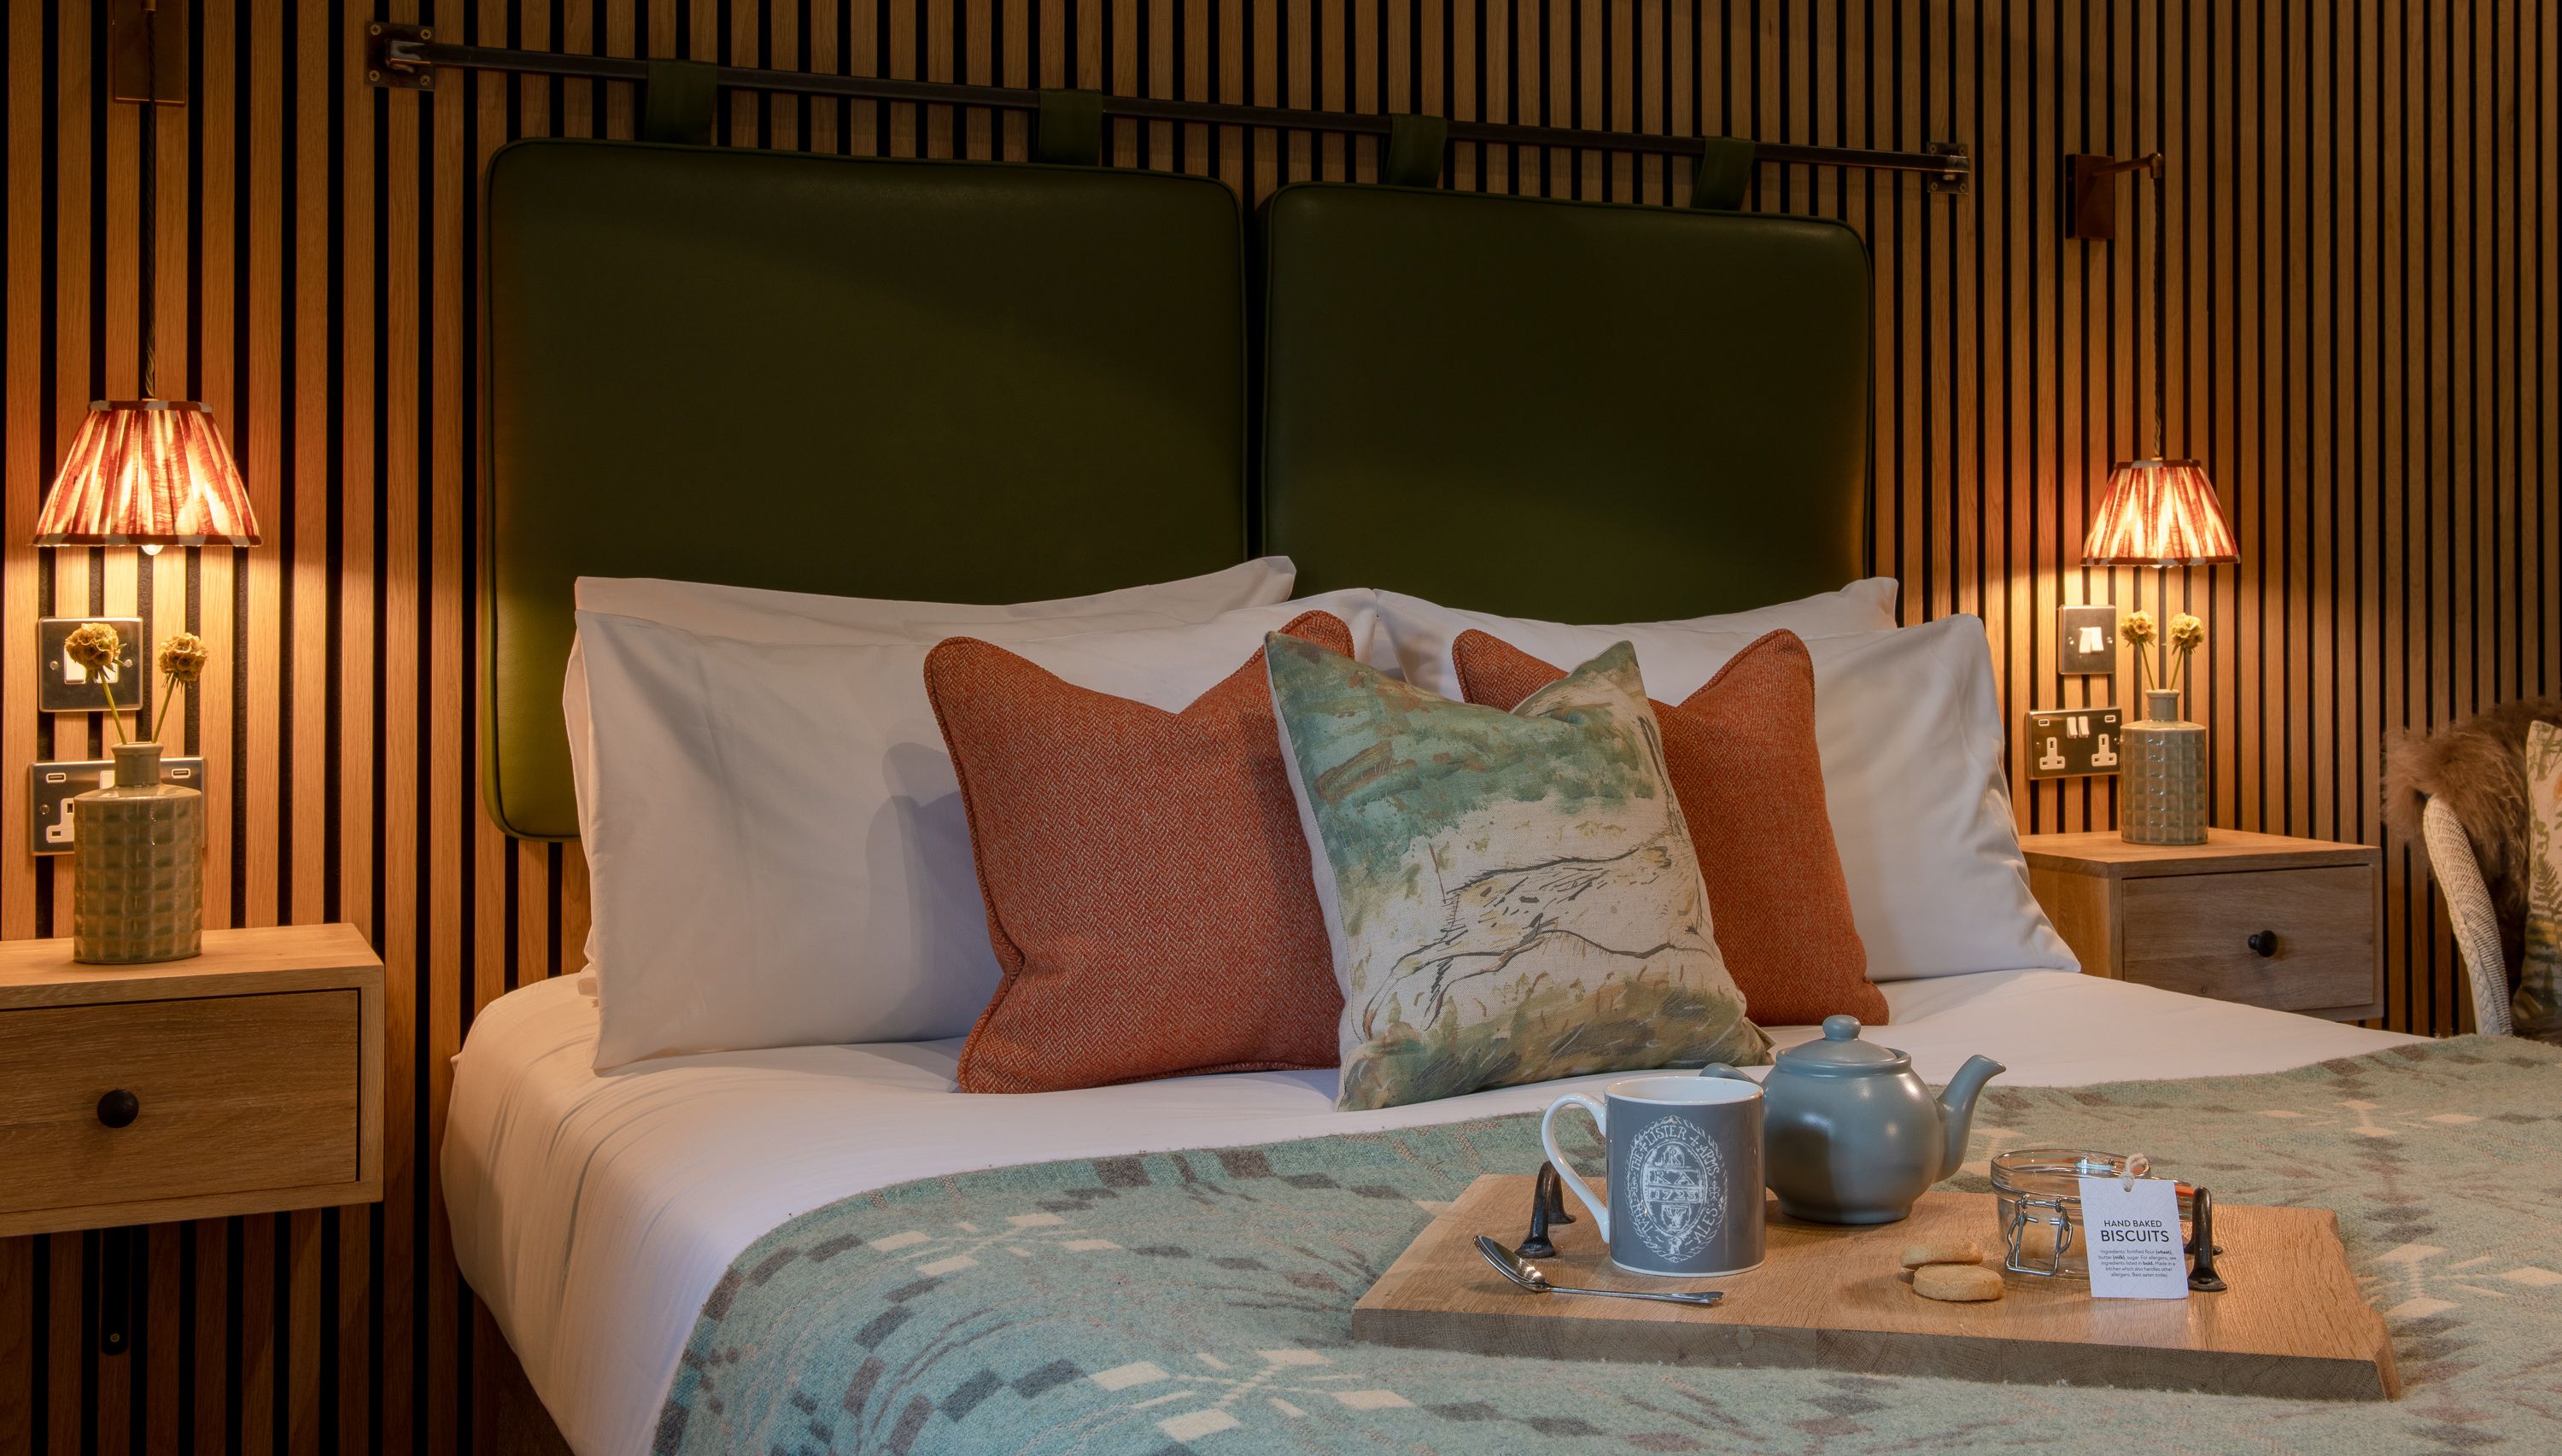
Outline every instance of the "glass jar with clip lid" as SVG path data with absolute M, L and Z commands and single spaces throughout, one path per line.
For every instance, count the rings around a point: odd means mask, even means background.
M 2089 1279 L 2089 1263 L 2081 1223 L 2080 1180 L 2085 1177 L 2130 1179 L 2154 1177 L 2145 1155 L 2043 1148 L 2012 1150 L 1991 1159 L 1991 1179 L 1996 1196 L 1997 1234 L 2005 1250 L 2005 1267 L 2012 1272 L 2047 1278 Z M 2180 1216 L 2185 1226 L 2194 1214 L 2194 1188 L 2183 1182 L 2176 1185 Z

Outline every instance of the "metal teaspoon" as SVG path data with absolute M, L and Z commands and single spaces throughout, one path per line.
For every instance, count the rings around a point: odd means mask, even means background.
M 1536 1265 L 1523 1262 L 1490 1237 L 1478 1235 L 1475 1244 L 1482 1256 L 1509 1280 L 1523 1289 L 1540 1294 L 1558 1293 L 1636 1299 L 1707 1307 L 1719 1303 L 1723 1297 L 1722 1290 L 1687 1293 L 1610 1290 L 1558 1286 L 1551 1283 Z

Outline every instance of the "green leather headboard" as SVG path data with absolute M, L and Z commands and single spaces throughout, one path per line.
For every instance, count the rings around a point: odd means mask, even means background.
M 577 832 L 560 702 L 577 575 L 653 576 L 875 597 L 996 602 L 1075 595 L 1211 571 L 1244 558 L 1246 460 L 1243 223 L 1231 192 L 1207 179 L 1124 170 L 828 157 L 612 142 L 541 140 L 508 145 L 486 175 L 482 618 L 484 794 L 509 831 L 540 837 Z
M 1658 620 L 1760 605 L 1837 587 L 1866 572 L 1870 397 L 1870 273 L 1862 239 L 1834 222 L 1342 184 L 1297 184 L 1277 191 L 1261 215 L 1262 549 L 1294 557 L 1303 592 L 1370 585 L 1513 615 L 1585 623 Z

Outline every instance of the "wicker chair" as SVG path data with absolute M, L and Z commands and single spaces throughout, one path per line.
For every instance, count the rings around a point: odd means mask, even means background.
M 2461 820 L 2440 799 L 2429 799 L 2423 817 L 2423 835 L 2431 868 L 2448 903 L 2453 930 L 2470 983 L 2477 1032 L 2504 1035 L 2512 1033 L 2510 1001 L 2497 915 Z

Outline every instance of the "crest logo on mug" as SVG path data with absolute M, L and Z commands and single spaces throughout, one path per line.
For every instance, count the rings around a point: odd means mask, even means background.
M 1634 1203 L 1628 1214 L 1647 1247 L 1668 1264 L 1688 1260 L 1724 1222 L 1727 1201 L 1721 1160 L 1715 1145 L 1679 1116 L 1665 1116 L 1647 1125 L 1629 1145 L 1636 1165 L 1629 1181 Z

